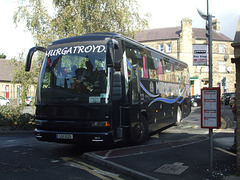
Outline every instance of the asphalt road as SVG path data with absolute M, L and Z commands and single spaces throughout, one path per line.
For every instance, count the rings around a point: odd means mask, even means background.
M 85 160 L 81 157 L 84 152 L 101 151 L 101 148 L 95 148 L 72 145 L 45 142 L 37 141 L 32 133 L 30 134 L 16 134 L 0 135 L 0 179 L 12 179 L 16 180 L 25 179 L 25 180 L 32 179 L 38 180 L 47 179 L 70 179 L 68 180 L 77 179 L 132 179 L 122 175 L 101 166 Z M 208 129 L 200 129 L 200 108 L 198 107 L 192 109 L 192 113 L 186 118 L 182 122 L 179 126 L 174 126 L 151 137 L 143 144 L 148 145 L 159 142 L 163 142 L 181 140 L 201 134 L 208 133 Z M 222 115 L 228 117 L 229 121 L 228 125 L 233 125 L 231 108 L 228 106 L 222 106 Z M 27 107 L 29 111 L 31 107 Z
M 55 143 L 41 142 L 36 140 L 33 134 L 25 134 L 21 135 L 20 134 L 16 135 L 0 135 L 0 179 L 8 180 L 12 179 L 16 180 L 25 179 L 25 180 L 32 179 L 38 180 L 47 179 L 70 179 L 68 180 L 77 179 L 108 179 L 106 178 L 115 179 L 131 179 L 126 177 L 122 176 L 107 169 L 91 163 L 92 162 L 87 162 L 80 157 L 85 152 L 95 150 L 84 147 L 73 145 L 59 144 Z

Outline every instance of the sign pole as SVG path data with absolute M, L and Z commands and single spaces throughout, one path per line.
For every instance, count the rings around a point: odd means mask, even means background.
M 218 87 L 214 87 L 212 88 L 205 88 L 201 89 L 201 128 L 208 128 L 209 130 L 210 154 L 209 158 L 210 160 L 210 170 L 213 170 L 213 130 L 214 128 L 218 129 L 220 126 L 220 88 Z

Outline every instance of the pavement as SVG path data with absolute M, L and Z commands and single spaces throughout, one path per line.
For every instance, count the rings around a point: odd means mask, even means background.
M 83 158 L 102 165 L 117 172 L 132 178 L 142 180 L 157 180 L 161 179 L 174 180 L 201 180 L 199 179 L 206 180 L 224 179 L 231 180 L 240 180 L 240 176 L 235 176 L 236 172 L 236 154 L 230 150 L 233 144 L 234 138 L 234 128 L 227 128 L 227 124 L 229 124 L 227 117 L 222 119 L 222 125 L 220 129 L 214 131 L 213 136 L 212 161 L 210 161 L 210 143 L 208 134 L 199 134 L 194 136 L 189 133 L 189 136 L 179 141 L 161 141 L 151 144 L 125 147 L 92 152 L 83 153 Z M 33 133 L 33 130 L 11 130 L 11 128 L 0 128 L 0 134 L 19 134 Z
M 161 179 L 174 180 L 201 180 L 223 179 L 232 180 L 240 180 L 240 176 L 236 176 L 236 153 L 232 152 L 232 147 L 234 140 L 234 128 L 226 128 L 226 124 L 229 124 L 227 117 L 221 120 L 224 122 L 222 123 L 225 129 L 214 130 L 213 136 L 212 161 L 210 159 L 210 145 L 209 134 L 189 135 L 189 137 L 179 141 L 157 142 L 159 143 L 152 144 L 133 146 L 101 151 L 83 153 L 83 157 L 89 160 L 107 167 L 111 169 L 134 179 L 145 180 L 157 180 Z

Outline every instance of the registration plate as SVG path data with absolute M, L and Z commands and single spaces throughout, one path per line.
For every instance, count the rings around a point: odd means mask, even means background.
M 73 134 L 56 134 L 56 138 L 59 139 L 73 139 Z

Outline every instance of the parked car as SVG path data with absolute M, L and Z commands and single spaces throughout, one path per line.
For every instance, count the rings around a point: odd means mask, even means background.
M 222 103 L 226 105 L 228 105 L 231 97 L 236 95 L 234 94 L 236 93 L 232 92 L 230 93 L 224 93 L 221 99 Z
M 235 95 L 231 97 L 230 96 L 229 104 L 231 107 L 236 104 L 236 96 Z
M 0 96 L 0 105 L 10 105 L 10 101 L 4 97 L 2 96 Z
M 34 97 L 32 96 L 27 96 L 25 100 L 25 101 L 28 106 L 32 105 L 33 101 L 34 101 Z
M 25 102 L 27 106 L 33 105 L 32 104 L 34 101 L 34 97 L 32 96 L 28 96 L 25 98 Z M 19 99 L 19 103 L 21 106 L 22 103 L 21 99 Z
M 193 107 L 196 107 L 201 105 L 201 95 L 193 95 L 191 98 L 191 103 Z

